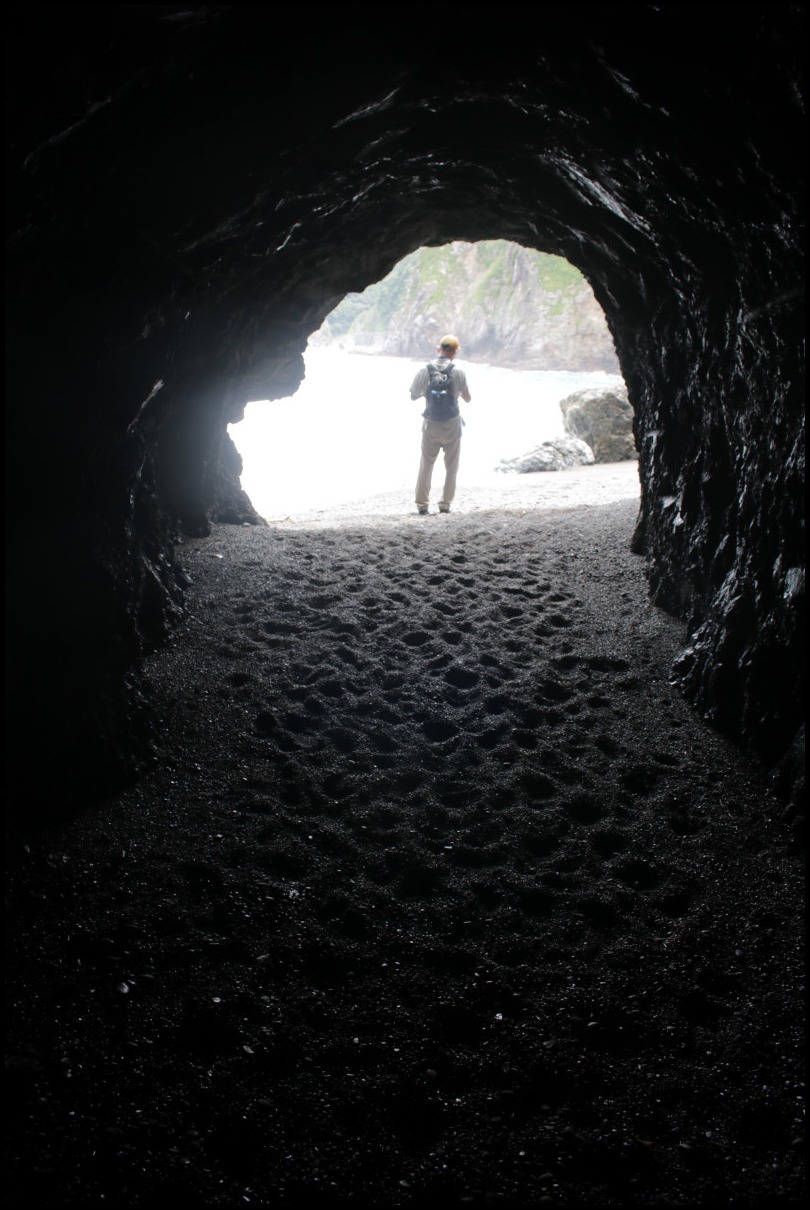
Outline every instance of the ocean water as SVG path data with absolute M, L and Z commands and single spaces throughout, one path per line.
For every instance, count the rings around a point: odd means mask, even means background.
M 228 428 L 243 461 L 242 485 L 259 513 L 268 518 L 350 503 L 378 493 L 413 489 L 418 468 L 423 402 L 410 400 L 409 388 L 422 360 L 362 355 L 329 348 L 309 348 L 305 356 L 306 376 L 295 396 L 283 400 L 250 402 L 242 422 Z M 559 402 L 572 392 L 594 386 L 622 385 L 621 377 L 604 373 L 517 371 L 457 359 L 466 370 L 472 401 L 460 406 L 465 423 L 459 479 L 470 487 L 491 482 L 501 459 L 520 456 L 541 442 L 565 435 Z

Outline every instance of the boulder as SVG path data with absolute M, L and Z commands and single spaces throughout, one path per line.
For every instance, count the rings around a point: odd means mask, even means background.
M 560 438 L 543 443 L 527 453 L 514 458 L 501 460 L 495 469 L 502 472 L 523 474 L 544 471 L 558 471 L 580 465 L 592 465 L 595 460 L 593 452 L 585 442 L 577 438 Z
M 560 403 L 565 432 L 584 442 L 591 448 L 596 463 L 616 462 L 638 458 L 633 431 L 633 410 L 627 395 L 626 388 L 611 388 L 586 388 L 564 398 Z

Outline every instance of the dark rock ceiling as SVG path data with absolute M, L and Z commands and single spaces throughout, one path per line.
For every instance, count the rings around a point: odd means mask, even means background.
M 567 258 L 584 273 L 606 314 L 633 406 L 643 496 L 634 546 L 645 555 L 652 600 L 685 620 L 690 636 L 674 673 L 696 709 L 773 769 L 783 793 L 797 801 L 802 781 L 792 756 L 804 740 L 803 8 L 799 6 L 120 6 L 28 6 L 7 19 L 7 592 L 12 788 L 18 803 L 80 802 L 137 771 L 150 725 L 137 660 L 168 633 L 184 597 L 173 554 L 178 535 L 205 533 L 210 521 L 257 521 L 238 484 L 239 460 L 225 431 L 249 399 L 289 395 L 301 380 L 307 337 L 343 296 L 381 278 L 407 253 L 426 243 L 503 238 Z

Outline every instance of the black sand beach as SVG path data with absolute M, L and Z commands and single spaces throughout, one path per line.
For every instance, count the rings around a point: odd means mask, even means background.
M 148 660 L 148 686 L 162 721 L 153 767 L 133 789 L 68 823 L 9 843 L 7 894 L 8 1107 L 6 1204 L 17 1206 L 381 1207 L 768 1206 L 802 1201 L 803 865 L 778 801 L 745 755 L 697 719 L 669 681 L 683 626 L 648 603 L 642 560 L 629 552 L 638 501 L 577 493 L 564 473 L 535 484 L 505 481 L 499 498 L 463 493 L 453 515 L 419 518 L 389 499 L 361 518 L 350 511 L 247 528 L 222 526 L 179 549 L 189 580 L 188 613 L 168 647 Z

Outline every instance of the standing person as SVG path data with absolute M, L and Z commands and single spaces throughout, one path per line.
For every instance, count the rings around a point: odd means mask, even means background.
M 440 513 L 449 513 L 455 493 L 463 426 L 464 422 L 459 413 L 458 398 L 470 403 L 471 398 L 464 370 L 452 364 L 459 348 L 459 341 L 455 336 L 447 335 L 442 338 L 437 347 L 438 358 L 418 371 L 409 390 L 412 400 L 424 397 L 426 401 L 422 431 L 421 458 L 415 492 L 416 511 L 421 515 L 427 515 L 433 468 L 440 449 L 444 454 L 445 478 L 443 490 L 438 506 Z

